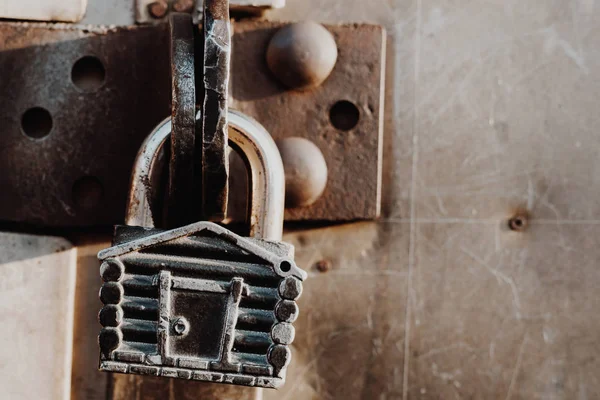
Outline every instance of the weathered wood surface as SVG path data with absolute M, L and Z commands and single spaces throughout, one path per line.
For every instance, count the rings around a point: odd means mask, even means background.
M 7 233 L 0 233 L 0 337 L 0 399 L 69 399 L 71 372 L 74 291 L 75 283 L 76 251 L 67 240 L 56 237 L 42 237 L 30 235 Z

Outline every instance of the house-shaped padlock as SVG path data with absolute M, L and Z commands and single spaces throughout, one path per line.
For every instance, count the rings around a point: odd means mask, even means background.
M 125 226 L 117 227 L 113 246 L 99 253 L 103 283 L 99 295 L 104 305 L 98 316 L 103 327 L 99 336 L 101 370 L 123 373 L 132 373 L 265 387 L 277 387 L 285 380 L 285 371 L 291 357 L 289 346 L 294 338 L 293 323 L 299 314 L 296 301 L 301 293 L 306 273 L 295 265 L 293 258 L 293 246 L 284 243 L 241 237 L 212 222 L 201 222 L 168 231 Z

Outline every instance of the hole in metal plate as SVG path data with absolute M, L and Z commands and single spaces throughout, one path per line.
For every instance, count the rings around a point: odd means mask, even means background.
M 330 120 L 332 124 L 335 128 L 339 130 L 346 131 L 353 129 L 358 123 L 360 118 L 360 114 L 359 110 L 356 105 L 349 101 L 341 100 L 334 104 L 330 110 Z
M 85 56 L 77 61 L 73 66 L 71 73 L 71 79 L 74 85 L 82 91 L 89 92 L 99 89 L 105 83 L 105 69 L 102 63 L 98 58 L 91 56 Z
M 49 111 L 40 107 L 35 107 L 27 110 L 23 115 L 21 121 L 21 126 L 24 134 L 33 139 L 40 139 L 46 137 L 51 132 L 53 125 L 53 121 Z

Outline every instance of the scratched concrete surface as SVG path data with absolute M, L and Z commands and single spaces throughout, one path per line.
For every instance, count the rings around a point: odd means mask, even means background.
M 264 400 L 345 399 L 600 399 L 600 327 L 595 314 L 600 302 L 599 287 L 600 182 L 594 173 L 598 169 L 600 82 L 600 4 L 593 0 L 288 0 L 286 8 L 267 15 L 270 19 L 292 20 L 311 19 L 324 22 L 355 21 L 383 24 L 388 30 L 388 49 L 383 219 L 378 221 L 287 234 L 285 238 L 297 245 L 297 263 L 311 272 L 301 302 L 294 353 L 286 386 L 279 391 L 264 391 Z M 113 389 L 113 399 L 164 399 L 199 398 L 199 386 L 121 379 Z M 529 212 L 531 225 L 523 232 L 509 231 L 506 221 L 518 210 Z M 331 261 L 331 270 L 322 273 L 313 266 L 319 260 Z M 95 389 L 88 376 L 79 381 L 79 388 Z M 102 382 L 96 383 L 98 398 L 104 398 Z M 87 398 L 82 390 L 71 398 Z
M 593 0 L 458 0 L 292 1 L 275 15 L 280 19 L 351 20 L 379 23 L 388 28 L 388 78 L 384 200 L 385 218 L 375 225 L 349 226 L 287 236 L 298 244 L 298 256 L 305 268 L 321 257 L 334 259 L 333 270 L 324 274 L 312 271 L 302 304 L 291 383 L 279 393 L 265 392 L 265 399 L 600 399 L 599 365 L 600 327 L 595 316 L 600 278 L 597 268 L 599 258 L 600 184 L 594 173 L 598 169 L 600 82 L 600 4 Z M 530 213 L 530 226 L 525 232 L 510 232 L 505 223 L 517 209 Z

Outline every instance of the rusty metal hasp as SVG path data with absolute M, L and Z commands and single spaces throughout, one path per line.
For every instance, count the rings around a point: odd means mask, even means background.
M 189 223 L 201 217 L 213 221 L 222 221 L 225 217 L 227 207 L 229 162 L 228 157 L 228 149 L 227 98 L 229 83 L 231 27 L 227 0 L 207 0 L 204 4 L 203 40 L 197 40 L 203 43 L 203 49 L 197 51 L 202 53 L 202 65 L 195 66 L 194 26 L 191 15 L 182 13 L 173 13 L 170 18 L 171 49 L 172 109 L 173 130 L 171 138 L 167 219 L 168 227 L 174 227 Z M 196 103 L 200 103 L 200 119 L 196 121 Z M 199 71 L 200 84 L 196 90 L 196 75 Z M 195 201 L 201 201 L 201 207 L 193 207 Z

